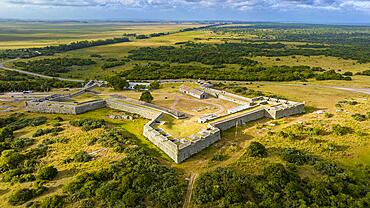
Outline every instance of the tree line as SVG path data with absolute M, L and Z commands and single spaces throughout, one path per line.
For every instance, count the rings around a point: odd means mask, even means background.
M 74 50 L 92 47 L 112 44 L 126 42 L 130 42 L 129 38 L 125 37 L 121 37 L 119 38 L 115 38 L 102 40 L 88 41 L 87 40 L 83 41 L 71 42 L 73 43 L 59 45 L 55 46 L 50 46 L 39 48 L 17 49 L 12 49 L 0 51 L 0 58 L 6 59 L 7 58 L 11 59 L 16 58 L 30 58 L 40 56 L 50 56 L 55 54 Z
M 300 80 L 304 81 L 311 78 L 324 79 L 340 79 L 338 80 L 350 79 L 338 73 L 330 71 L 326 72 L 322 75 L 319 73 L 323 70 L 321 68 L 305 66 L 282 66 L 264 67 L 260 66 L 250 67 L 248 66 L 237 69 L 228 69 L 213 67 L 214 68 L 195 65 L 188 65 L 148 63 L 149 64 L 137 65 L 132 69 L 124 71 L 117 74 L 122 78 L 129 80 L 147 80 L 170 79 L 179 79 L 183 78 L 192 79 L 217 80 L 226 80 L 249 81 L 289 81 Z

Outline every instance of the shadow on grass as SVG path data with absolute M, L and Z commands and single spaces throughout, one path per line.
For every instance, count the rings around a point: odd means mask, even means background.
M 312 113 L 319 110 L 326 110 L 326 108 L 317 108 L 312 106 L 308 106 L 306 105 L 304 109 L 305 109 L 305 114 Z

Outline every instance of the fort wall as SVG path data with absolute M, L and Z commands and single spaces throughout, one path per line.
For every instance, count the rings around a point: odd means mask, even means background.
M 139 115 L 150 120 L 144 127 L 143 134 L 145 137 L 159 148 L 178 164 L 195 154 L 203 150 L 221 139 L 221 131 L 227 130 L 236 126 L 245 124 L 265 117 L 269 118 L 276 119 L 302 113 L 304 112 L 304 104 L 290 101 L 264 97 L 259 97 L 251 99 L 223 91 L 207 88 L 203 88 L 205 92 L 215 97 L 243 105 L 247 105 L 254 104 L 254 106 L 258 106 L 255 110 L 231 114 L 223 118 L 218 118 L 219 121 L 210 122 L 207 129 L 205 129 L 192 136 L 192 140 L 185 140 L 183 139 L 179 142 L 168 135 L 160 129 L 155 128 L 166 113 L 178 119 L 186 116 L 183 113 L 146 103 L 119 96 L 112 96 L 105 100 L 98 100 L 77 104 L 75 103 L 61 102 L 56 101 L 65 97 L 58 95 L 52 95 L 42 99 L 26 101 L 26 110 L 33 112 L 38 112 L 62 114 L 79 114 L 106 107 Z M 84 92 L 91 87 L 94 87 L 94 82 L 86 85 L 85 89 L 80 91 L 75 94 L 70 94 L 73 96 Z
M 179 147 L 178 158 L 177 163 L 179 163 L 187 159 L 193 155 L 207 148 L 213 144 L 221 139 L 221 136 L 220 129 L 209 126 L 210 129 L 207 133 L 207 135 L 205 135 L 194 141 L 183 144 L 182 143 Z
M 247 113 L 234 116 L 231 117 L 221 121 L 211 123 L 211 125 L 221 130 L 222 131 L 227 130 L 234 127 L 238 125 L 242 125 L 252 121 L 254 121 L 265 117 L 265 114 L 266 110 L 262 108 L 261 109 L 257 109 Z
M 106 107 L 106 102 L 103 100 L 96 100 L 84 103 L 77 104 L 53 101 L 46 100 L 46 101 L 39 102 L 39 101 L 34 100 L 32 101 L 27 101 L 26 104 L 26 110 L 30 112 L 55 113 L 53 114 L 75 114 L 73 115 L 79 114 L 98 109 Z
M 253 102 L 252 99 L 251 99 L 241 96 L 224 91 L 214 89 L 210 88 L 202 88 L 205 92 L 213 96 L 214 97 L 228 101 L 240 104 L 241 105 L 249 105 Z
M 164 152 L 173 160 L 177 163 L 179 163 L 180 162 L 178 156 L 178 146 L 166 137 L 164 136 L 153 127 L 157 121 L 158 123 L 163 116 L 163 113 L 160 113 L 144 126 L 143 135 Z
M 269 118 L 277 119 L 294 115 L 300 114 L 305 112 L 304 105 L 303 103 L 298 103 L 291 106 L 278 106 L 270 108 L 266 108 L 266 117 L 271 117 Z
M 131 113 L 137 114 L 143 117 L 148 119 L 152 119 L 157 118 L 158 114 L 160 114 L 160 111 L 153 110 L 149 108 L 144 107 L 139 105 L 136 105 L 124 102 L 121 100 L 113 98 L 110 98 L 106 100 L 107 107 L 114 109 Z

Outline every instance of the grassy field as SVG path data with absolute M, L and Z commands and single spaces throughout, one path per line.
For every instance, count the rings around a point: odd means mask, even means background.
M 334 70 L 344 72 L 348 71 L 353 73 L 365 71 L 370 69 L 370 63 L 365 63 L 361 64 L 356 62 L 358 61 L 341 59 L 336 57 L 318 56 L 295 56 L 295 58 L 292 56 L 285 56 L 283 57 L 254 57 L 253 59 L 260 62 L 264 65 L 269 66 L 284 66 L 282 65 L 290 66 L 294 66 L 307 65 L 313 67 L 320 67 L 327 70 Z M 275 60 L 278 58 L 280 61 Z
M 74 41 L 83 40 L 89 40 L 106 39 L 114 37 L 119 37 L 126 33 L 149 34 L 163 32 L 174 32 L 181 29 L 200 26 L 199 24 L 187 23 L 180 24 L 170 23 L 110 23 L 77 23 L 73 22 L 59 23 L 45 23 L 37 22 L 33 23 L 5 22 L 0 22 L 0 49 L 7 49 L 24 48 L 39 47 L 69 43 Z

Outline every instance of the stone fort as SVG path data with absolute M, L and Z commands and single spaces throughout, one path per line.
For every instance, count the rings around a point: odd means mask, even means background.
M 105 107 L 136 114 L 150 120 L 144 127 L 143 134 L 150 141 L 164 152 L 176 163 L 180 163 L 197 153 L 208 147 L 221 139 L 221 132 L 239 125 L 265 118 L 277 119 L 303 113 L 305 112 L 303 103 L 266 97 L 247 98 L 227 92 L 211 88 L 210 86 L 202 86 L 200 89 L 192 90 L 188 88 L 180 87 L 180 92 L 187 94 L 189 91 L 194 92 L 201 92 L 201 96 L 194 96 L 200 99 L 204 99 L 210 96 L 238 104 L 238 108 L 229 109 L 227 115 L 213 115 L 200 120 L 208 127 L 199 132 L 190 140 L 181 140 L 181 142 L 172 137 L 161 129 L 157 127 L 164 115 L 169 115 L 177 119 L 182 119 L 187 118 L 185 114 L 181 112 L 117 95 L 110 96 L 108 99 L 95 100 L 81 103 L 67 103 L 63 101 L 74 96 L 82 94 L 103 84 L 95 81 L 89 83 L 81 90 L 76 93 L 67 95 L 54 95 L 39 99 L 32 100 L 26 102 L 26 110 L 32 112 L 54 113 L 61 114 L 79 114 Z

